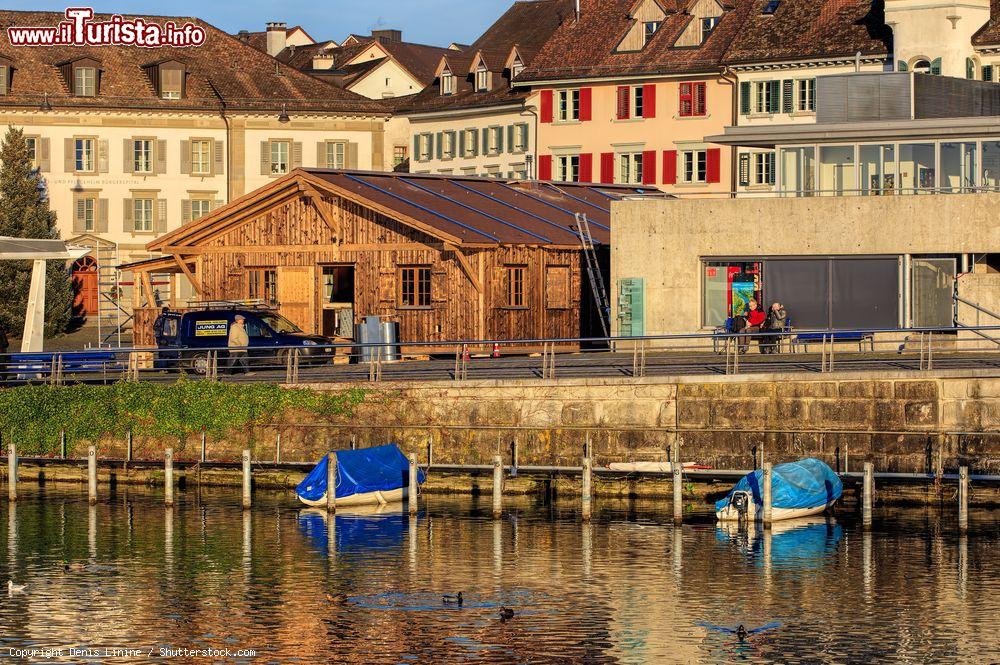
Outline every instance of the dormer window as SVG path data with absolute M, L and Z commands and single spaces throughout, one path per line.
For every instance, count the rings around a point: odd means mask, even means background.
M 477 68 L 475 76 L 476 90 L 482 92 L 489 90 L 489 72 L 485 66 L 481 65 Z
M 661 25 L 661 21 L 648 21 L 643 24 L 644 45 L 649 43 L 649 42 L 659 29 Z
M 97 95 L 97 71 L 96 67 L 90 66 L 76 66 L 73 71 L 74 91 L 75 96 L 86 97 L 93 97 Z
M 6 96 L 10 93 L 11 75 L 13 70 L 12 63 L 4 58 L 0 58 L 0 96 Z
M 180 99 L 184 97 L 184 93 L 185 71 L 184 66 L 178 63 L 165 63 L 158 66 L 159 74 L 159 89 L 160 97 L 164 99 Z
M 704 43 L 718 24 L 720 17 L 706 17 L 701 19 L 701 41 Z
M 516 79 L 519 74 L 526 68 L 520 60 L 519 60 L 513 63 L 511 67 L 511 79 Z
M 440 77 L 440 81 L 441 95 L 450 95 L 454 94 L 454 75 L 449 71 L 444 71 Z

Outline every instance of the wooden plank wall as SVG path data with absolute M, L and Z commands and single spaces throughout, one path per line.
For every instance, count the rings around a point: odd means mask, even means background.
M 440 341 L 474 339 L 527 339 L 545 337 L 577 337 L 579 333 L 580 265 L 579 252 L 518 245 L 465 251 L 474 272 L 482 275 L 485 316 L 481 321 L 480 295 L 453 255 L 438 240 L 369 209 L 339 197 L 324 198 L 329 215 L 342 230 L 341 238 L 327 225 L 307 198 L 300 198 L 269 211 L 201 245 L 201 278 L 205 300 L 246 298 L 246 270 L 253 268 L 277 268 L 278 288 L 284 314 L 309 332 L 318 332 L 322 264 L 353 264 L 355 268 L 355 316 L 378 315 L 399 322 L 402 341 Z M 432 273 L 431 307 L 423 309 L 398 309 L 398 268 L 407 265 L 430 265 Z M 547 265 L 568 265 L 570 272 L 570 306 L 566 309 L 546 309 L 545 269 Z M 527 309 L 507 309 L 506 264 L 528 266 L 525 293 L 528 304 Z M 301 289 L 308 281 L 314 288 L 311 295 Z M 294 278 L 295 286 L 281 283 Z

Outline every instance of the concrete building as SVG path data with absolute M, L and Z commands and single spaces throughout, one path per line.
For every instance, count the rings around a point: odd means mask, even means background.
M 534 156 L 538 142 L 538 108 L 528 103 L 529 90 L 513 87 L 513 82 L 534 60 L 539 50 L 572 11 L 573 0 L 539 0 L 532 2 L 517 2 L 477 40 L 465 50 L 446 53 L 439 59 L 433 83 L 409 101 L 400 105 L 396 113 L 408 119 L 411 147 L 410 172 L 428 174 L 481 175 L 489 177 L 522 179 L 533 177 L 535 170 Z
M 206 31 L 203 45 L 149 49 L 135 46 L 15 46 L 6 38 L 0 48 L 0 113 L 3 123 L 23 128 L 47 190 L 63 238 L 95 249 L 78 277 L 83 289 L 101 283 L 97 305 L 118 316 L 117 304 L 132 286 L 118 281 L 116 264 L 150 256 L 145 247 L 149 241 L 301 166 L 348 166 L 367 169 L 383 169 L 385 112 L 377 103 L 323 83 L 279 62 L 199 19 L 142 17 L 147 23 L 191 22 Z M 59 12 L 0 12 L 4 26 L 55 26 L 66 17 Z M 164 299 L 191 295 L 186 280 L 157 279 L 157 290 Z

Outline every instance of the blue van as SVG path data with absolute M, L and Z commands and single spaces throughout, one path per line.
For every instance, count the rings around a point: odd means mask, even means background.
M 300 363 L 308 365 L 326 364 L 334 357 L 333 340 L 320 336 L 306 334 L 293 323 L 272 309 L 232 308 L 174 312 L 164 309 L 153 325 L 156 344 L 159 349 L 155 363 L 156 369 L 188 368 L 202 375 L 206 369 L 209 350 L 228 348 L 229 329 L 238 314 L 243 316 L 249 340 L 248 360 L 251 365 L 277 367 L 284 367 L 289 347 L 300 347 Z M 220 353 L 220 366 L 223 361 Z

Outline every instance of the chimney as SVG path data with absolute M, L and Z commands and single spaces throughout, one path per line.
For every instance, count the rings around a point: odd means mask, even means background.
M 282 51 L 286 47 L 287 31 L 287 24 L 284 22 L 268 22 L 266 25 L 266 50 L 268 54 L 273 57 Z
M 382 43 L 397 43 L 402 42 L 402 30 L 390 29 L 371 30 L 371 36 Z
M 314 56 L 312 60 L 312 70 L 329 70 L 333 68 L 334 62 L 334 57 L 330 54 L 322 53 Z

